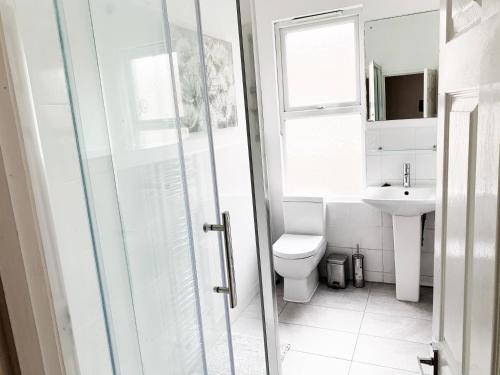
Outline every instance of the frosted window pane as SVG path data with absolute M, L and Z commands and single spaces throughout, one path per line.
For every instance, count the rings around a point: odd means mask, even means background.
M 357 195 L 361 194 L 363 165 L 362 156 L 362 142 L 361 115 L 354 115 L 320 117 L 290 120 L 286 121 L 286 135 L 285 158 L 286 171 L 285 194 L 319 194 L 325 196 Z
M 346 21 L 320 25 L 286 31 L 284 36 L 285 50 L 285 86 L 287 90 L 288 107 L 296 107 L 351 102 L 359 102 L 358 87 L 357 26 L 355 20 L 351 19 Z

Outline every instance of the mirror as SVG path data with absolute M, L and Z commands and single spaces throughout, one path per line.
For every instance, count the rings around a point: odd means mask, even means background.
M 367 113 L 368 121 L 377 121 L 437 117 L 437 86 L 439 51 L 439 11 L 434 11 L 420 13 L 365 22 L 365 49 L 367 97 Z

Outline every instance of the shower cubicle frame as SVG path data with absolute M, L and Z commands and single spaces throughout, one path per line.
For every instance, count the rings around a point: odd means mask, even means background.
M 4 284 L 18 356 L 23 374 L 50 375 L 78 374 L 74 357 L 71 333 L 66 334 L 57 323 L 56 312 L 60 317 L 53 300 L 65 301 L 58 265 L 54 260 L 53 247 L 55 239 L 54 230 L 49 219 L 50 210 L 46 188 L 48 179 L 43 172 L 43 163 L 26 60 L 21 36 L 16 23 L 16 8 L 13 0 L 0 0 L 0 82 L 5 91 L 0 97 L 0 108 L 5 109 L 0 117 L 3 122 L 0 137 L 2 172 L 5 178 L 0 185 L 9 198 L 12 210 L 1 214 L 3 226 L 5 220 L 11 220 L 15 224 L 19 242 L 12 247 L 19 250 L 17 255 L 7 252 L 2 253 L 16 259 L 9 258 L 8 267 L 0 267 L 0 274 Z M 265 341 L 267 373 L 271 375 L 279 375 L 281 371 L 272 250 L 270 234 L 269 203 L 267 191 L 266 163 L 264 147 L 258 60 L 256 44 L 254 4 L 253 0 L 237 0 L 238 22 L 244 86 L 248 145 L 250 161 L 254 216 L 258 250 L 258 261 Z M 12 289 L 22 293 L 22 299 Z M 12 174 L 15 169 L 19 174 Z M 250 106 L 250 102 L 258 104 Z

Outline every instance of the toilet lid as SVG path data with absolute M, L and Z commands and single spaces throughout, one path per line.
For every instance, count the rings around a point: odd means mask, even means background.
M 316 254 L 323 244 L 325 240 L 324 236 L 313 235 L 283 234 L 273 245 L 273 254 L 278 257 L 288 259 L 298 259 L 310 257 Z

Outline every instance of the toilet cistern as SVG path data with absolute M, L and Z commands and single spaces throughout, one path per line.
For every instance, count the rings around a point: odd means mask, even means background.
M 403 187 L 407 188 L 411 186 L 410 179 L 410 163 L 404 163 L 403 166 Z

